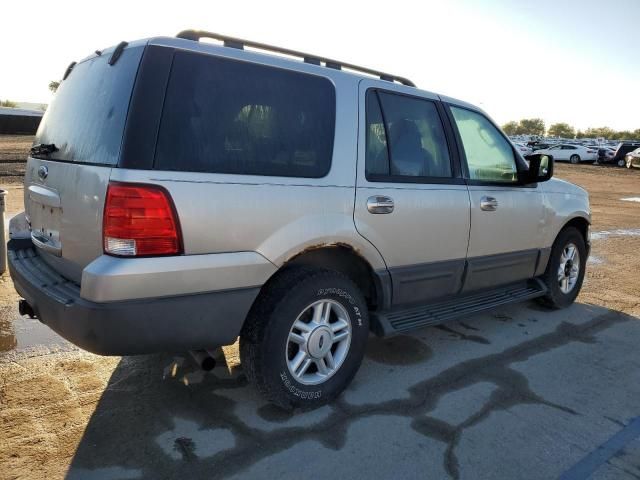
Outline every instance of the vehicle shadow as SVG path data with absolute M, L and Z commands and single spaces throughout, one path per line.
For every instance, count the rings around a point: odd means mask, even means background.
M 569 371 L 575 346 L 599 351 L 612 341 L 620 352 L 620 342 L 636 343 L 640 335 L 640 321 L 635 317 L 593 305 L 577 304 L 563 311 L 548 311 L 531 302 L 507 307 L 442 326 L 423 329 L 412 334 L 385 339 L 371 337 L 363 366 L 352 385 L 337 402 L 311 412 L 285 412 L 265 403 L 254 388 L 248 384 L 233 348 L 227 348 L 213 372 L 205 373 L 187 356 L 158 355 L 122 358 L 96 406 L 72 460 L 66 478 L 220 478 L 235 475 L 244 476 L 253 465 L 310 440 L 313 449 L 326 451 L 342 459 L 337 470 L 357 467 L 358 461 L 367 462 L 375 475 L 375 458 L 359 450 L 385 440 L 386 431 L 371 429 L 372 439 L 354 444 L 348 433 L 353 423 L 391 415 L 407 420 L 399 434 L 414 444 L 416 435 L 432 443 L 435 457 L 428 460 L 436 472 L 456 478 L 462 453 L 456 451 L 462 430 L 488 420 L 490 413 L 523 404 L 543 405 L 564 416 L 581 415 L 580 408 L 587 408 L 572 396 L 530 385 L 531 378 L 536 378 L 537 366 L 525 375 L 526 366 L 544 354 L 565 355 Z M 444 396 L 469 388 L 488 388 L 487 393 L 456 406 L 458 419 L 440 419 L 433 412 L 442 408 Z M 293 462 L 288 472 L 291 476 L 302 472 Z M 610 385 L 607 397 L 624 385 Z M 580 368 L 591 368 L 581 360 Z M 640 362 L 639 352 L 633 361 Z

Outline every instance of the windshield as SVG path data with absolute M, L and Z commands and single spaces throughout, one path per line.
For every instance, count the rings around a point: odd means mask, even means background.
M 66 80 L 62 81 L 54 99 L 45 114 L 36 134 L 34 145 L 54 144 L 57 150 L 45 155 L 46 159 L 96 164 L 117 165 L 129 102 L 137 70 L 144 46 L 126 48 L 116 63 L 110 67 L 108 63 L 110 53 L 94 57 L 76 65 Z

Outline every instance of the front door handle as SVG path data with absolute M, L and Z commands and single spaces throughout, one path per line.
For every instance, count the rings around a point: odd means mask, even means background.
M 488 196 L 485 196 L 481 198 L 480 205 L 481 210 L 486 211 L 495 211 L 498 207 L 498 202 L 496 198 Z
M 387 196 L 372 196 L 367 199 L 367 208 L 370 213 L 375 214 L 388 214 L 393 212 L 394 208 L 394 204 L 393 199 Z

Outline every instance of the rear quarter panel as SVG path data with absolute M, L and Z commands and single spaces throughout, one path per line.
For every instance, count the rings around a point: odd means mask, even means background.
M 328 185 L 328 179 L 321 179 L 305 184 L 296 184 L 294 179 L 223 175 L 180 172 L 141 171 L 114 169 L 111 180 L 160 184 L 169 191 L 176 207 L 183 236 L 185 254 L 190 255 L 227 252 L 254 251 L 261 254 L 275 265 L 280 266 L 295 255 L 308 248 L 342 243 L 350 245 L 366 259 L 374 269 L 385 267 L 381 257 L 375 249 L 354 230 L 353 213 L 355 185 Z

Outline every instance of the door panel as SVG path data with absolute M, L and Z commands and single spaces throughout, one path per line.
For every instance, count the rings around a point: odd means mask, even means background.
M 556 147 L 558 148 L 551 149 L 549 153 L 554 157 L 554 160 L 568 160 L 567 152 L 569 151 L 563 149 L 561 146 Z
M 535 249 L 541 247 L 544 224 L 544 214 L 542 194 L 539 188 L 469 186 L 469 193 L 471 201 L 471 223 L 468 256 L 470 258 Z M 484 197 L 496 198 L 497 204 L 494 211 L 483 210 L 481 204 Z
M 358 184 L 354 214 L 356 229 L 379 250 L 392 276 L 394 304 L 416 302 L 456 293 L 460 287 L 469 235 L 469 197 L 465 186 L 451 186 L 447 188 L 423 185 L 418 187 L 400 188 L 392 184 L 366 185 L 366 180 Z M 389 214 L 371 214 L 367 208 L 368 197 L 380 195 L 389 196 L 394 201 L 394 211 Z
M 393 277 L 393 297 L 396 304 L 405 304 L 452 295 L 458 292 L 461 287 L 465 264 L 463 258 L 451 261 L 444 261 L 404 267 L 395 267 L 391 269 Z
M 423 121 L 419 104 L 415 109 L 406 104 L 406 96 L 389 109 L 394 100 L 394 92 L 411 94 L 415 98 L 416 90 L 373 80 L 362 80 L 360 94 L 360 130 L 358 154 L 358 174 L 354 213 L 354 220 L 358 232 L 379 250 L 391 275 L 394 305 L 420 302 L 457 293 L 461 287 L 469 236 L 469 197 L 467 189 L 460 179 L 452 178 L 454 169 L 448 169 L 442 159 L 449 161 L 447 145 L 437 111 L 431 101 L 428 108 L 430 112 Z M 376 115 L 371 106 L 380 104 L 370 100 L 368 112 L 370 122 L 366 120 L 366 91 L 373 88 L 382 89 L 383 84 L 385 90 L 384 97 L 385 123 L 380 113 Z M 437 178 L 405 178 L 411 175 L 442 175 Z M 437 97 L 425 93 L 423 99 L 437 101 Z M 394 172 L 394 161 L 399 158 L 402 162 Z M 369 149 L 369 164 L 366 172 L 367 149 Z M 385 144 L 388 131 L 390 140 L 389 147 Z M 410 138 L 418 133 L 423 140 Z M 372 132 L 384 139 L 371 138 Z
M 468 176 L 470 203 L 470 234 L 467 258 L 468 265 L 463 292 L 493 287 L 533 277 L 544 232 L 544 219 L 543 198 L 538 186 L 522 186 L 517 184 L 517 172 L 519 168 L 518 157 L 510 143 L 488 118 L 479 112 L 451 105 L 451 112 L 464 150 Z

